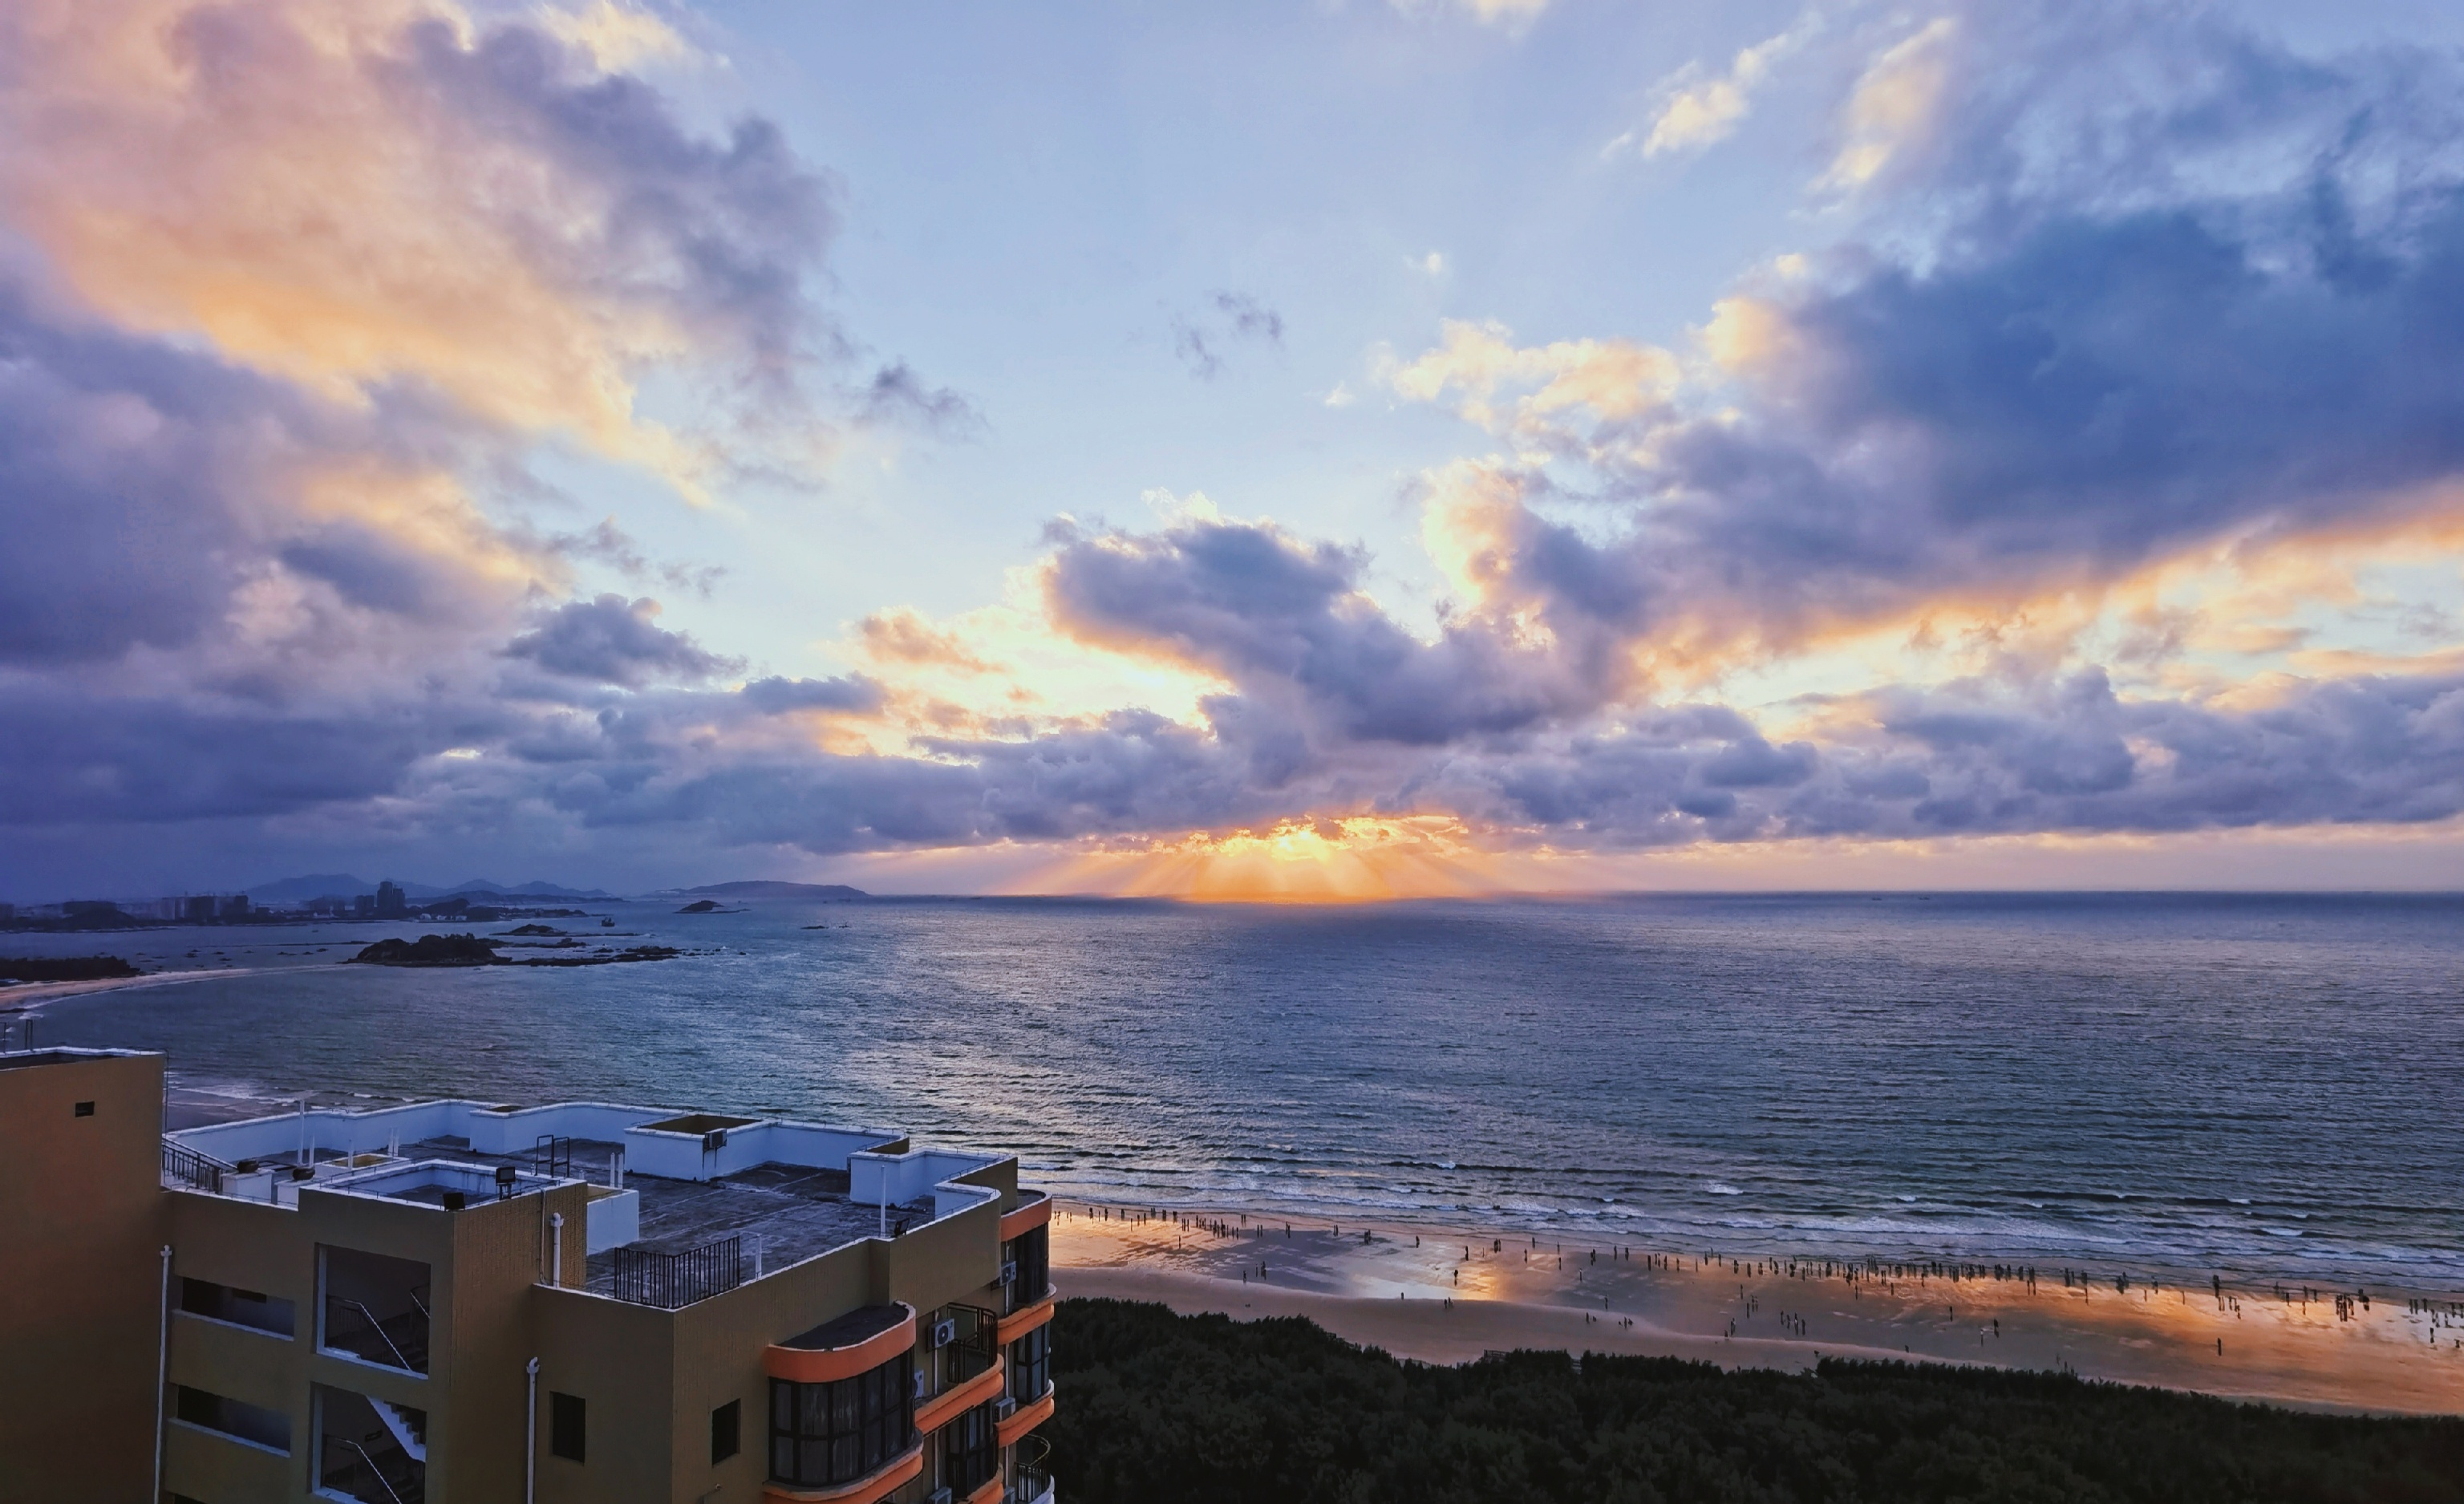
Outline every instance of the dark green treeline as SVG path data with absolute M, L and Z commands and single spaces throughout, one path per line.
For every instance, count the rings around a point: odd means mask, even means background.
M 1816 1375 L 1737 1372 L 1674 1360 L 1509 1354 L 1455 1369 L 1405 1362 L 1353 1347 L 1305 1321 L 1177 1317 L 1161 1306 L 1072 1299 L 1057 1315 L 1053 1371 L 1060 1405 L 1047 1427 L 1053 1472 L 1070 1504 L 1703 1504 L 1706 1501 L 2042 1501 L 2047 1504 L 2326 1501 L 2379 1504 L 2464 1500 L 2464 1420 L 2386 1420 L 2322 1416 L 2045 1375 L 1925 1365 L 1825 1361 Z

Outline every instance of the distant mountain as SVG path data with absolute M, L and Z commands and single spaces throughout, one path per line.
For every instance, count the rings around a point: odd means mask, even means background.
M 447 887 L 397 880 L 408 899 L 416 903 L 452 896 L 480 896 L 606 902 L 622 900 L 601 889 L 574 890 L 539 880 L 510 886 L 485 879 L 475 879 Z M 283 906 L 330 896 L 348 897 L 375 894 L 378 884 L 348 874 L 327 874 L 286 877 L 247 889 L 248 897 L 261 905 Z
M 537 880 L 517 885 L 506 885 L 483 879 L 474 879 L 435 893 L 447 896 L 485 894 L 511 896 L 551 897 L 581 900 L 612 901 L 617 896 L 600 889 L 577 890 Z M 410 885 L 405 885 L 407 893 Z
M 683 896 L 732 898 L 790 898 L 815 900 L 862 898 L 869 896 L 860 889 L 843 885 L 755 880 L 699 886 L 679 891 Z
M 258 885 L 245 890 L 251 900 L 261 905 L 280 905 L 303 902 L 321 896 L 336 896 L 346 897 L 374 894 L 377 885 L 347 874 L 329 874 L 288 877 Z

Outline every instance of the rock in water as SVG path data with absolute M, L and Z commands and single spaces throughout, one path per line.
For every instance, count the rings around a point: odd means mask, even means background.
M 351 960 L 355 962 L 407 967 L 461 966 L 505 963 L 487 942 L 472 934 L 425 934 L 412 942 L 391 938 L 370 944 Z

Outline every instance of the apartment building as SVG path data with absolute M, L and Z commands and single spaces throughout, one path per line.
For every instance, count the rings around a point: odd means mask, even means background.
M 355 1112 L 314 1110 L 161 1134 L 164 1061 L 158 1053 L 56 1049 L 0 1055 L 0 1498 L 229 1504 L 333 1498 L 371 1504 L 1045 1504 L 1054 1494 L 1036 1429 L 1051 1413 L 1046 1197 L 1018 1186 L 1015 1159 L 917 1148 L 893 1132 L 590 1102 L 530 1107 L 450 1099 Z

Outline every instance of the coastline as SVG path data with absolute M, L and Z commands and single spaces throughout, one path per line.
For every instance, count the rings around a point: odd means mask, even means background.
M 215 978 L 230 978 L 253 975 L 269 968 L 226 966 L 217 968 L 155 972 L 137 976 L 52 983 L 31 983 L 0 990 L 0 1012 L 23 1011 L 30 1005 L 86 995 L 146 986 L 169 985 Z
M 1353 1341 L 1430 1362 L 1461 1363 L 1492 1349 L 1523 1347 L 1678 1357 L 1735 1367 L 1807 1369 L 1823 1356 L 2066 1370 L 2081 1377 L 2316 1409 L 2394 1414 L 2464 1414 L 2464 1316 L 2423 1312 L 2401 1291 L 2371 1291 L 2369 1303 L 2278 1298 L 2271 1289 L 2061 1284 L 2058 1272 L 2039 1270 L 2034 1287 L 2019 1277 L 1847 1277 L 1841 1265 L 1705 1259 L 1671 1251 L 1553 1243 L 1374 1226 L 1313 1227 L 1238 1213 L 1179 1217 L 1071 1202 L 1055 1205 L 1051 1254 L 1060 1294 L 1157 1301 L 1186 1315 L 1215 1311 L 1243 1320 L 1299 1315 Z

